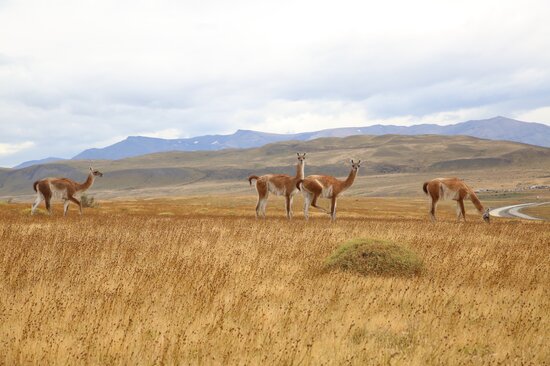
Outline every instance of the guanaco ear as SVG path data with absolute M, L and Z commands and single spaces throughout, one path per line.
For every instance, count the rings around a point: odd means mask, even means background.
M 301 153 L 296 152 L 298 153 L 296 153 L 299 158 L 300 154 Z
M 350 159 L 351 164 L 353 165 L 354 163 L 353 159 Z

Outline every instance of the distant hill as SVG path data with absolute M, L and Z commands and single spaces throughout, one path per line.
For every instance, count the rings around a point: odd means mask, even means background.
M 35 165 L 51 163 L 59 161 L 66 160 L 65 159 L 53 157 L 49 157 L 44 159 L 27 161 L 18 165 L 13 168 L 15 169 L 19 169 L 24 168 Z
M 295 135 L 273 134 L 253 131 L 239 130 L 231 135 L 209 135 L 183 139 L 166 139 L 136 136 L 130 136 L 124 140 L 104 148 L 100 148 L 88 149 L 72 158 L 75 160 L 86 159 L 106 159 L 115 160 L 130 157 L 159 152 L 174 151 L 201 151 L 218 150 L 232 148 L 248 148 L 266 145 L 266 144 L 281 141 L 292 139 L 288 137 Z
M 107 192 L 112 196 L 119 196 L 132 190 L 151 191 L 164 186 L 166 192 L 174 192 L 181 187 L 194 184 L 201 187 L 211 186 L 217 193 L 222 182 L 239 182 L 238 186 L 249 190 L 246 178 L 249 174 L 281 173 L 294 174 L 295 152 L 307 152 L 306 174 L 321 173 L 342 176 L 349 174 L 349 158 L 364 160 L 361 175 L 368 182 L 372 181 L 369 177 L 411 173 L 429 176 L 462 173 L 466 170 L 479 170 L 479 174 L 493 176 L 495 171 L 502 175 L 511 169 L 522 170 L 531 167 L 544 171 L 550 170 L 550 148 L 540 147 L 513 142 L 487 140 L 464 136 L 421 135 L 417 136 L 393 135 L 376 136 L 352 136 L 344 138 L 324 138 L 307 141 L 287 141 L 270 144 L 257 148 L 217 151 L 167 152 L 150 154 L 118 160 L 96 160 L 93 165 L 106 174 L 98 180 L 93 190 Z M 0 196 L 33 195 L 32 184 L 34 180 L 48 176 L 64 176 L 81 181 L 85 179 L 88 167 L 86 160 L 66 161 L 28 167 L 21 169 L 0 170 Z M 205 188 L 200 190 L 201 194 L 213 192 Z M 403 188 L 394 188 L 400 192 Z
M 424 124 L 411 126 L 379 125 L 360 127 L 339 128 L 294 134 L 277 134 L 246 130 L 239 130 L 230 135 L 208 135 L 182 139 L 167 139 L 136 136 L 131 136 L 122 141 L 106 147 L 88 149 L 74 156 L 71 160 L 115 160 L 159 152 L 178 151 L 214 151 L 226 149 L 243 149 L 263 146 L 271 143 L 294 140 L 299 141 L 306 141 L 326 137 L 345 137 L 357 135 L 383 135 L 387 134 L 412 135 L 432 134 L 441 135 L 463 135 L 496 140 L 515 141 L 539 146 L 550 147 L 550 127 L 544 124 L 523 122 L 503 117 L 496 117 L 491 119 L 481 120 L 474 120 L 446 126 L 431 124 Z M 14 168 L 23 168 L 34 165 L 63 160 L 59 158 L 47 158 L 40 160 L 27 161 Z
M 112 145 L 102 148 L 88 149 L 77 155 L 72 159 L 108 159 L 113 160 L 159 152 L 174 151 L 212 151 L 231 148 L 239 149 L 263 146 L 270 143 L 293 140 L 306 141 L 324 137 L 345 137 L 355 135 L 383 135 L 388 134 L 411 135 L 431 134 L 444 135 L 462 135 L 497 140 L 515 141 L 539 146 L 550 147 L 550 127 L 544 124 L 523 122 L 503 117 L 496 117 L 491 119 L 481 120 L 474 120 L 446 126 L 431 124 L 426 124 L 410 126 L 378 125 L 363 127 L 339 128 L 295 134 L 276 134 L 245 130 L 240 130 L 230 135 L 209 135 L 183 139 L 167 139 L 133 136 Z

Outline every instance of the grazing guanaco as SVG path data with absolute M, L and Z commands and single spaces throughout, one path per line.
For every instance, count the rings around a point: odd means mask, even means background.
M 489 208 L 485 209 L 484 208 L 474 191 L 459 178 L 436 178 L 423 184 L 423 191 L 429 196 L 431 201 L 430 215 L 431 221 L 437 221 L 435 216 L 437 204 L 439 200 L 450 199 L 457 201 L 457 206 L 456 210 L 458 222 L 461 218 L 466 222 L 464 200 L 465 199 L 469 198 L 479 212 L 486 223 L 490 223 L 490 219 Z
M 311 175 L 302 180 L 297 183 L 297 187 L 303 191 L 304 199 L 304 215 L 307 221 L 309 218 L 309 205 L 324 211 L 327 212 L 324 208 L 317 206 L 317 199 L 320 197 L 331 199 L 330 212 L 329 212 L 332 221 L 336 221 L 336 206 L 338 196 L 350 187 L 351 187 L 354 182 L 360 166 L 361 160 L 355 163 L 353 160 L 350 160 L 352 166 L 348 177 L 344 180 L 340 180 L 332 176 L 322 175 Z
M 79 211 L 82 215 L 82 203 L 73 195 L 82 193 L 88 189 L 93 185 L 96 176 L 102 177 L 104 174 L 90 167 L 90 171 L 85 182 L 79 183 L 68 178 L 45 178 L 34 182 L 33 187 L 37 193 L 37 197 L 31 209 L 31 214 L 34 214 L 39 204 L 40 204 L 43 199 L 49 214 L 51 214 L 51 200 L 54 194 L 60 194 L 64 204 L 64 215 L 67 214 L 69 203 L 72 202 L 79 206 Z

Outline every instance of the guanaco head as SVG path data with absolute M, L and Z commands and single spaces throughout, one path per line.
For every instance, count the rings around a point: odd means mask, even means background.
M 488 208 L 484 211 L 484 212 L 482 216 L 483 220 L 487 223 L 489 224 L 490 222 L 490 210 L 492 209 Z
M 103 175 L 104 174 L 99 171 L 100 170 L 94 170 L 91 166 L 90 169 L 89 167 L 90 171 L 90 172 L 93 176 L 97 176 L 102 177 Z
M 359 162 L 354 162 L 354 161 L 352 158 L 350 161 L 352 165 L 352 169 L 356 171 L 358 170 L 360 166 L 361 160 L 357 161 Z
M 302 154 L 297 152 L 297 158 L 299 161 L 300 162 L 304 162 L 306 158 L 306 153 L 304 153 Z

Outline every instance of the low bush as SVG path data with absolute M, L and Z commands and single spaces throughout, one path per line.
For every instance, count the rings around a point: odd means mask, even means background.
M 326 261 L 325 268 L 329 270 L 334 269 L 356 272 L 362 275 L 393 276 L 414 276 L 420 274 L 423 266 L 422 261 L 413 251 L 401 245 L 385 241 L 363 238 L 357 238 L 349 241 L 345 243 L 334 252 Z
M 89 208 L 96 208 L 98 205 L 96 201 L 95 203 L 95 199 L 93 196 L 89 196 L 85 194 L 83 194 L 80 199 L 81 201 L 82 207 Z

